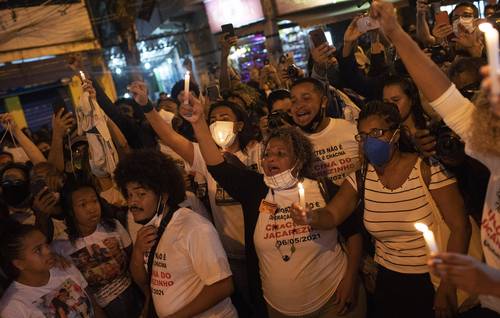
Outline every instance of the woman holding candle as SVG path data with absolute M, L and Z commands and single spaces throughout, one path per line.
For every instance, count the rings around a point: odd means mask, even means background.
M 357 304 L 341 301 L 339 295 L 348 282 L 344 281 L 348 258 L 337 241 L 337 229 L 320 230 L 314 229 L 307 225 L 295 225 L 290 214 L 291 203 L 303 201 L 305 206 L 320 207 L 326 204 L 319 182 L 311 179 L 311 166 L 314 158 L 312 145 L 307 138 L 294 128 L 282 128 L 271 132 L 269 137 L 262 143 L 263 151 L 262 167 L 264 175 L 227 162 L 211 137 L 210 130 L 204 118 L 201 102 L 189 95 L 189 106 L 181 106 L 180 113 L 192 124 L 210 173 L 222 186 L 230 194 L 242 204 L 245 220 L 245 228 L 249 277 L 253 277 L 253 288 L 262 288 L 270 317 L 291 317 L 295 316 L 328 317 L 337 317 L 342 314 L 346 317 L 365 317 L 364 293 L 360 287 L 359 300 Z M 190 118 L 184 115 L 192 111 Z
M 358 121 L 359 134 L 355 137 L 363 151 L 367 165 L 363 183 L 359 185 L 354 174 L 345 180 L 338 193 L 325 208 L 316 209 L 304 208 L 294 205 L 291 212 L 295 222 L 302 225 L 309 224 L 312 228 L 327 230 L 335 227 L 353 212 L 360 197 L 364 198 L 365 209 L 363 219 L 366 228 L 376 242 L 375 262 L 379 265 L 375 291 L 376 317 L 413 317 L 417 318 L 434 317 L 451 317 L 456 309 L 456 291 L 454 287 L 443 283 L 434 291 L 427 265 L 428 253 L 422 233 L 414 227 L 414 223 L 420 222 L 430 226 L 433 221 L 431 205 L 427 200 L 425 193 L 427 187 L 451 231 L 447 247 L 449 251 L 466 252 L 470 234 L 462 200 L 454 179 L 448 176 L 445 170 L 440 166 L 428 167 L 416 153 L 411 152 L 413 148 L 406 134 L 402 133 L 401 118 L 396 105 L 379 102 L 371 102 L 361 111 Z M 421 180 L 422 174 L 425 185 Z
M 468 292 L 480 293 L 481 308 L 477 308 L 469 317 L 497 317 L 500 313 L 500 249 L 498 225 L 500 221 L 500 201 L 499 197 L 500 185 L 500 133 L 500 107 L 498 85 L 498 74 L 493 73 L 481 86 L 486 90 L 474 103 L 463 97 L 442 71 L 420 51 L 418 46 L 404 31 L 399 24 L 392 5 L 381 1 L 375 1 L 371 11 L 374 19 L 378 20 L 384 32 L 395 46 L 409 73 L 425 97 L 429 100 L 432 107 L 442 116 L 449 127 L 462 138 L 466 146 L 466 153 L 482 162 L 491 172 L 483 210 L 483 221 L 481 227 L 481 239 L 486 265 L 468 256 L 455 253 L 441 253 L 435 256 L 441 262 L 432 264 L 445 280 Z M 490 71 L 499 69 L 498 60 L 498 36 L 495 29 L 482 26 L 483 31 L 489 32 L 486 40 L 497 44 L 488 43 Z

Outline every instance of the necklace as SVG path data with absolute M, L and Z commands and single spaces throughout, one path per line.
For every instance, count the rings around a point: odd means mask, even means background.
M 282 245 L 283 246 L 282 242 L 278 240 L 277 235 L 277 231 L 278 227 L 276 223 L 277 213 L 278 213 L 278 209 L 277 209 L 274 214 L 273 219 L 273 226 L 272 226 L 275 239 L 275 246 L 279 253 L 280 253 L 281 257 L 284 262 L 288 262 L 289 261 L 296 250 L 295 243 L 295 235 L 296 231 L 295 226 L 295 224 L 292 220 L 293 228 L 292 233 L 292 237 L 290 249 L 290 253 L 289 255 L 285 254 L 284 253 L 281 249 Z M 274 190 L 271 190 L 271 191 L 273 198 L 273 202 L 276 203 L 275 199 Z

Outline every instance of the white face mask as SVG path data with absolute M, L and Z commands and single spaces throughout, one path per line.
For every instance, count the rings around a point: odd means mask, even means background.
M 458 36 L 460 30 L 459 29 L 458 25 L 460 24 L 466 29 L 469 34 L 473 32 L 474 30 L 474 18 L 459 17 L 459 18 L 453 21 L 453 31 L 456 36 Z
M 264 181 L 266 185 L 270 188 L 274 190 L 284 190 L 289 189 L 295 186 L 298 182 L 298 178 L 293 175 L 291 171 L 295 168 L 291 168 L 284 171 L 273 176 L 268 176 L 264 174 Z
M 234 142 L 237 136 L 234 132 L 234 122 L 226 121 L 216 121 L 210 125 L 210 130 L 212 137 L 218 146 L 224 149 L 226 149 L 231 146 Z

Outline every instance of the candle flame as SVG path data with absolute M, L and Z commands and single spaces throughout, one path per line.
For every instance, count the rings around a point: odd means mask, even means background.
M 491 23 L 487 22 L 485 22 L 481 23 L 478 27 L 480 30 L 481 31 L 486 33 L 487 32 L 494 29 L 493 28 L 493 27 Z
M 428 226 L 426 224 L 422 223 L 418 222 L 420 223 L 415 223 L 414 225 L 417 230 L 423 233 L 429 231 Z
M 304 191 L 304 188 L 302 182 L 299 182 L 298 185 L 299 190 Z
M 85 78 L 86 80 L 85 75 L 83 71 L 79 71 L 82 79 L 85 80 Z

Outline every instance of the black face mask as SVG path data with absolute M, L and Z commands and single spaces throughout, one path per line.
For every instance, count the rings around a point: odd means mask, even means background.
M 321 123 L 321 121 L 322 121 L 326 111 L 326 109 L 325 107 L 321 107 L 317 114 L 315 116 L 310 123 L 305 126 L 301 126 L 300 128 L 305 132 L 311 134 L 315 132 L 316 132 L 316 130 Z
M 20 205 L 27 200 L 30 195 L 29 185 L 26 181 L 18 180 L 4 180 L 1 184 L 2 189 L 5 202 L 10 206 L 16 207 Z

